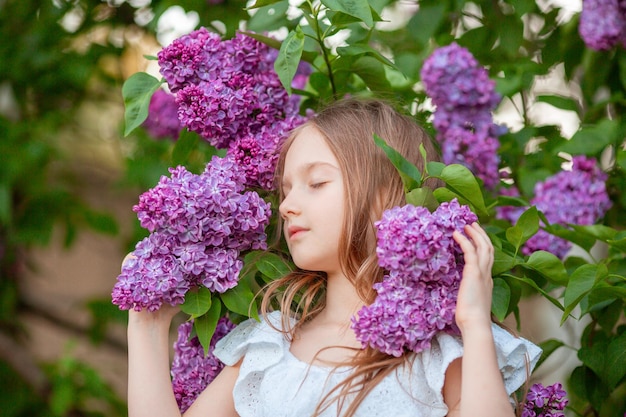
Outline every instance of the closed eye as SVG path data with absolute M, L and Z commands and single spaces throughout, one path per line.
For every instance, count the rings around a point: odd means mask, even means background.
M 310 186 L 311 188 L 316 189 L 320 188 L 328 182 L 315 182 L 317 183 L 312 183 Z

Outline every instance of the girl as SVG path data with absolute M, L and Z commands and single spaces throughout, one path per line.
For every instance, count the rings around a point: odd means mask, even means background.
M 296 417 L 323 416 L 514 416 L 509 395 L 522 385 L 541 351 L 527 340 L 516 338 L 490 322 L 493 248 L 487 235 L 477 223 L 465 227 L 466 236 L 456 231 L 453 236 L 463 251 L 465 262 L 455 316 L 461 337 L 441 333 L 434 338 L 430 349 L 417 353 L 408 352 L 398 358 L 367 348 L 362 348 L 349 324 L 360 308 L 373 302 L 376 293 L 371 286 L 382 279 L 384 271 L 377 265 L 374 223 L 385 210 L 404 203 L 404 190 L 400 175 L 372 139 L 375 132 L 421 170 L 424 162 L 418 148 L 423 145 L 430 160 L 437 160 L 436 150 L 426 134 L 410 117 L 399 114 L 389 105 L 376 100 L 348 99 L 328 107 L 293 132 L 282 148 L 277 173 L 281 203 L 279 209 L 284 236 L 297 271 L 271 284 L 263 296 L 261 323 L 248 319 L 218 343 L 214 354 L 227 365 L 187 411 L 184 416 Z M 169 379 L 169 325 L 177 309 L 165 307 L 155 313 L 129 311 L 129 416 L 180 416 Z M 277 301 L 281 310 L 268 311 Z

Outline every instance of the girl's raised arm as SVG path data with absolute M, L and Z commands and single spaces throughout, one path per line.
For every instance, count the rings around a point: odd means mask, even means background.
M 176 311 L 173 307 L 164 305 L 161 309 L 155 312 L 142 311 L 138 312 L 130 310 L 127 333 L 128 337 L 128 417 L 177 417 L 181 415 L 173 393 L 170 375 L 169 340 L 169 328 Z
M 465 265 L 457 299 L 456 322 L 461 331 L 464 348 L 463 358 L 453 362 L 447 370 L 443 392 L 444 398 L 450 410 L 448 415 L 467 417 L 479 415 L 483 417 L 499 417 L 514 416 L 514 411 L 511 405 L 497 361 L 496 351 L 491 326 L 491 297 L 493 286 L 491 273 L 494 257 L 493 247 L 486 233 L 478 224 L 467 225 L 465 231 L 469 239 L 456 231 L 454 237 L 464 253 Z
M 170 375 L 169 338 L 169 331 L 173 317 L 178 312 L 177 308 L 165 304 L 156 312 L 130 310 L 127 332 L 128 346 L 128 417 L 177 417 L 181 416 L 173 391 Z M 236 417 L 232 395 L 233 388 L 239 372 L 239 365 L 232 367 L 226 366 L 186 412 L 184 417 Z M 122 264 L 132 255 L 128 254 Z
M 169 338 L 169 329 L 171 321 L 177 310 L 171 306 L 163 305 L 160 310 L 153 312 L 144 311 L 138 312 L 130 310 L 129 314 L 128 333 L 129 381 L 128 394 L 128 417 L 181 417 L 180 412 L 174 396 L 170 377 Z M 215 379 L 200 395 L 195 402 L 185 413 L 185 417 L 236 417 L 232 393 L 234 385 L 239 373 L 239 364 L 232 366 L 226 366 Z

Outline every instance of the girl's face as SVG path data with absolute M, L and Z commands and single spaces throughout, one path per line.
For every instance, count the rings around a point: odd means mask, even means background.
M 326 272 L 330 275 L 341 271 L 338 253 L 340 236 L 342 231 L 344 216 L 344 186 L 343 177 L 337 159 L 318 130 L 311 126 L 306 126 L 294 139 L 285 157 L 282 185 L 284 198 L 280 205 L 279 210 L 284 222 L 284 233 L 287 244 L 295 264 L 301 269 Z

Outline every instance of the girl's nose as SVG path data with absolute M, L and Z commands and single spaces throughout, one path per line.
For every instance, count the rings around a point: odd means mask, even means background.
M 300 213 L 300 211 L 295 201 L 294 194 L 294 190 L 291 190 L 284 198 L 282 202 L 280 203 L 279 207 L 279 211 L 282 218 L 285 219 L 290 216 L 296 215 Z

